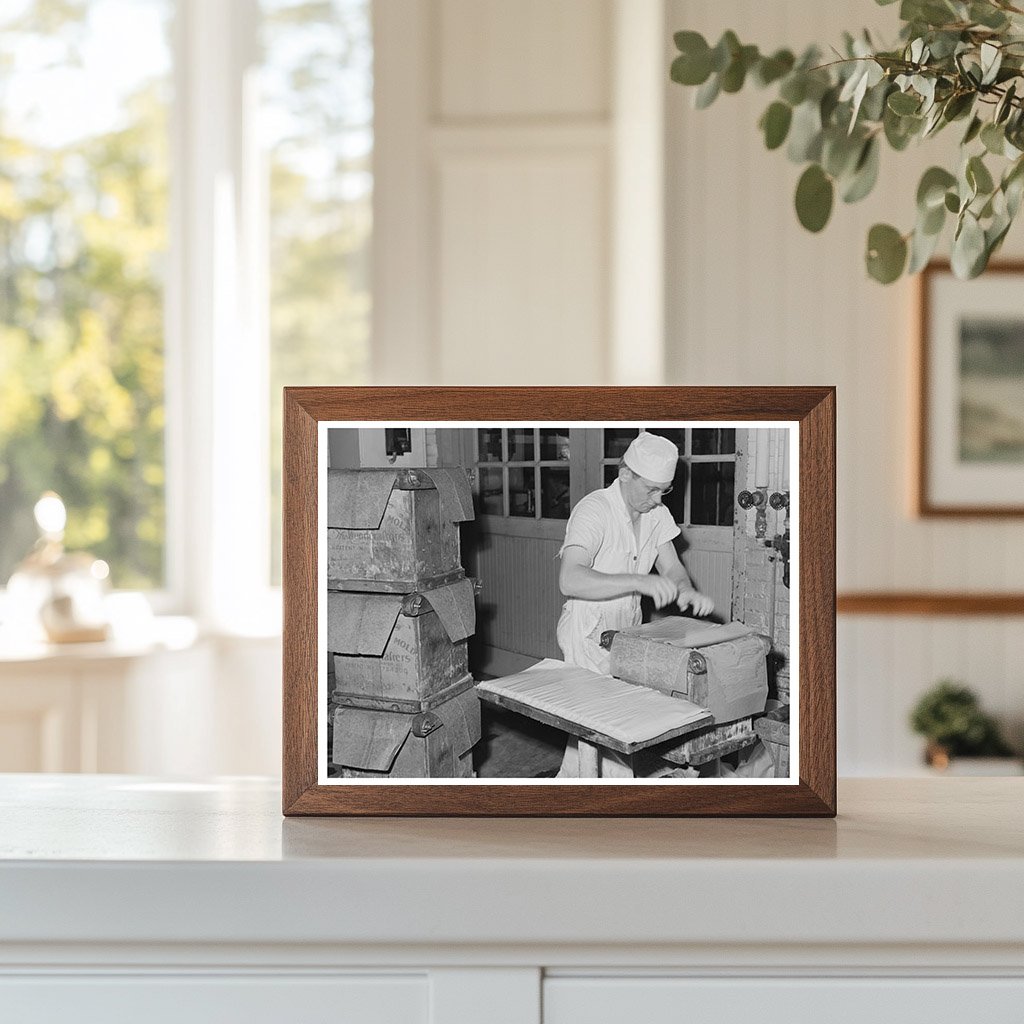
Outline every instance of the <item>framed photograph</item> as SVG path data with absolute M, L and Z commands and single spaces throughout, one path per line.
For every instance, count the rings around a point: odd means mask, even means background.
M 990 265 L 983 276 L 966 282 L 956 279 L 947 263 L 934 263 L 922 273 L 919 288 L 919 383 L 916 509 L 920 516 L 1024 516 L 1024 305 L 1020 302 L 1024 283 L 1024 264 L 1006 263 Z
M 575 816 L 835 815 L 835 394 L 832 388 L 659 388 L 288 388 L 284 399 L 284 811 L 285 815 Z

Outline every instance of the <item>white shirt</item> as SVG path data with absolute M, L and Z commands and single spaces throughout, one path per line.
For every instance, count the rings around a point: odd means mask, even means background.
M 661 505 L 639 516 L 639 541 L 621 492 L 620 482 L 617 478 L 610 486 L 587 495 L 574 508 L 567 523 L 565 539 L 559 554 L 569 547 L 581 547 L 587 554 L 595 571 L 611 574 L 630 573 L 647 574 L 654 566 L 660 546 L 681 533 L 668 509 Z M 636 625 L 641 622 L 640 593 L 630 593 L 610 600 L 567 599 L 558 626 L 558 639 L 566 661 L 607 673 L 609 655 L 597 646 L 602 632 Z

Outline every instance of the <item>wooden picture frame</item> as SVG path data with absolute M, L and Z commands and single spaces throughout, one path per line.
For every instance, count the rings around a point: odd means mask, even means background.
M 828 387 L 473 388 L 309 387 L 284 389 L 283 599 L 284 603 L 283 712 L 283 812 L 287 815 L 413 816 L 832 816 L 836 814 L 835 631 L 835 389 Z M 446 785 L 446 780 L 322 781 L 318 760 L 324 744 L 319 736 L 318 637 L 322 567 L 320 497 L 326 464 L 320 441 L 328 425 L 467 424 L 563 423 L 592 424 L 682 423 L 726 423 L 788 427 L 799 475 L 794 481 L 794 559 L 797 602 L 795 713 L 799 774 L 779 780 L 683 780 L 597 780 L 590 784 L 546 778 L 531 786 L 474 779 Z
M 1024 371 L 1008 377 L 1005 366 L 993 365 L 998 358 L 1012 356 L 1016 365 L 1024 348 L 1024 320 L 1019 297 L 1024 281 L 1024 261 L 991 263 L 980 278 L 963 282 L 954 277 L 948 262 L 936 261 L 925 268 L 918 280 L 917 399 L 913 509 L 922 518 L 999 518 L 1024 516 L 1024 413 L 1016 393 L 1024 394 Z

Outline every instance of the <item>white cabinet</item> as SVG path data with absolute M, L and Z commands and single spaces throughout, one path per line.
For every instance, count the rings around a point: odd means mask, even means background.
M 279 786 L 262 780 L 0 775 L 0 1020 L 34 1024 L 56 1020 L 204 1024 L 331 1020 L 332 1024 L 611 1024 L 722 1021 L 834 1024 L 1019 1024 L 1024 1018 L 1024 808 L 1018 779 L 841 780 L 838 820 L 281 819 Z
M 329 1021 L 333 1024 L 428 1024 L 428 979 L 423 972 L 413 976 L 361 975 L 310 977 L 299 974 L 273 977 L 196 975 L 192 976 L 86 977 L 0 978 L 0 1004 L 4 1019 L 24 1024 L 49 1024 L 61 1020 L 114 1024 L 138 1020 L 151 1024 L 287 1024 L 294 1021 Z
M 625 1021 L 657 1021 L 661 1024 L 691 1024 L 694 1020 L 755 1021 L 759 1024 L 793 1024 L 809 1020 L 819 1024 L 864 1024 L 875 1021 L 908 1024 L 951 1024 L 983 1018 L 987 1024 L 1019 1024 L 1024 1014 L 1024 979 L 962 977 L 938 979 L 814 977 L 774 978 L 628 977 L 562 977 L 547 978 L 544 985 L 544 1024 L 621 1024 Z

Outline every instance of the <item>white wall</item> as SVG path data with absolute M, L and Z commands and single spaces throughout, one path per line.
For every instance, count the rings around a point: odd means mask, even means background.
M 1020 521 L 921 521 L 909 513 L 914 284 L 908 279 L 886 289 L 870 281 L 863 270 L 864 239 L 871 224 L 882 220 L 910 229 L 917 179 L 958 140 L 956 131 L 899 155 L 885 150 L 878 192 L 854 207 L 838 203 L 831 223 L 818 237 L 806 233 L 796 221 L 791 198 L 800 170 L 780 152 L 765 152 L 756 122 L 773 95 L 750 87 L 737 96 L 721 96 L 708 111 L 692 110 L 692 91 L 667 84 L 666 295 L 668 382 L 691 384 L 835 384 L 838 388 L 838 569 L 840 590 L 1022 590 L 1024 527 Z M 1024 733 L 1024 619 L 839 618 L 839 761 L 842 774 L 897 774 L 915 768 L 921 743 L 906 728 L 907 711 L 921 691 L 943 676 L 959 677 L 979 691 L 989 708 L 1007 718 L 1017 739 Z M 883 26 L 876 38 L 895 39 L 896 8 L 878 8 L 867 0 L 783 0 L 761 5 L 744 0 L 669 0 L 666 41 L 673 29 L 696 28 L 714 42 L 726 27 L 764 48 L 838 42 L 842 29 Z M 1010 235 L 1004 254 L 1020 256 L 1024 250 L 1019 224 Z

